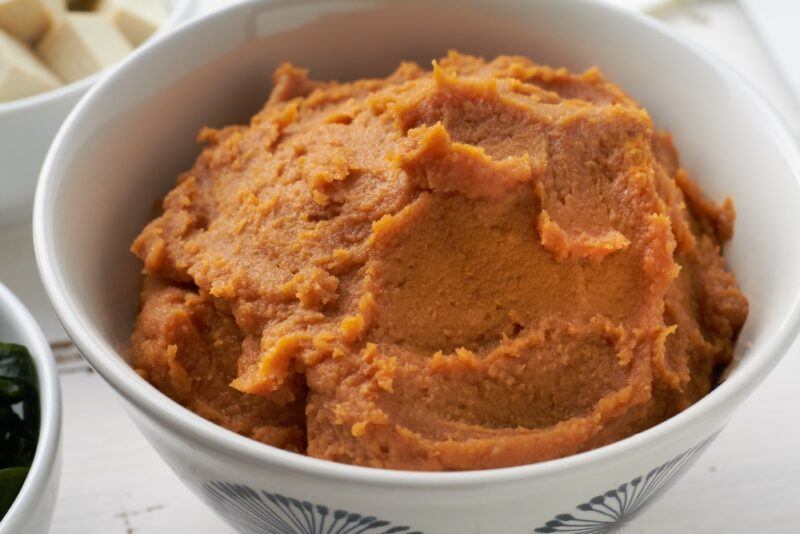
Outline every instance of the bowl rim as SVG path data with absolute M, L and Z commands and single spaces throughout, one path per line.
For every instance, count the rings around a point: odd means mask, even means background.
M 236 454 L 238 459 L 279 468 L 295 473 L 316 476 L 332 480 L 364 483 L 382 487 L 423 489 L 444 488 L 476 488 L 499 482 L 509 483 L 532 478 L 548 478 L 568 471 L 615 460 L 656 443 L 674 442 L 694 429 L 705 437 L 719 430 L 730 411 L 760 383 L 792 345 L 800 330 L 800 287 L 796 289 L 789 312 L 757 351 L 751 349 L 750 354 L 725 381 L 688 409 L 649 429 L 609 445 L 563 458 L 525 465 L 473 471 L 445 472 L 416 472 L 347 465 L 289 452 L 257 442 L 216 425 L 174 402 L 141 378 L 132 377 L 130 367 L 119 352 L 94 334 L 72 299 L 55 260 L 52 219 L 58 186 L 56 164 L 70 131 L 91 108 L 92 102 L 121 71 L 135 67 L 190 32 L 201 31 L 216 19 L 270 0 L 246 0 L 225 7 L 188 23 L 129 59 L 121 68 L 93 87 L 75 108 L 60 129 L 43 165 L 34 203 L 34 242 L 37 261 L 43 282 L 65 329 L 92 366 L 133 406 L 172 431 L 226 454 Z M 610 11 L 611 15 L 628 19 L 626 23 L 640 25 L 700 60 L 726 83 L 740 86 L 745 99 L 762 118 L 796 182 L 800 184 L 800 150 L 783 119 L 752 85 L 729 66 L 695 44 L 680 37 L 664 24 L 639 13 L 599 0 L 572 0 L 572 4 Z M 486 5 L 489 0 L 470 0 L 470 4 Z M 717 426 L 708 428 L 707 421 L 715 421 Z
M 27 111 L 40 105 L 46 105 L 59 100 L 68 100 L 83 93 L 96 82 L 125 60 L 124 59 L 116 64 L 73 82 L 65 84 L 51 90 L 29 96 L 0 103 L 0 121 L 3 114 Z M 182 21 L 189 18 L 194 12 L 196 0 L 175 0 L 174 5 L 164 22 L 151 37 L 158 38 L 169 29 L 177 25 Z M 148 38 L 141 46 L 155 39 Z
M 13 329 L 19 333 L 35 364 L 39 393 L 41 415 L 39 437 L 31 468 L 21 489 L 4 518 L 0 522 L 0 533 L 19 532 L 36 506 L 52 475 L 52 471 L 56 468 L 57 454 L 59 449 L 61 428 L 61 396 L 57 370 L 51 349 L 40 327 L 31 314 L 23 304 L 4 284 L 0 283 L 0 316 L 6 316 Z

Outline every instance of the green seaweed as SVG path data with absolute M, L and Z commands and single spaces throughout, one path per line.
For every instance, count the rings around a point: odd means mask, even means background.
M 0 518 L 4 517 L 6 513 L 12 505 L 23 485 L 29 471 L 29 467 L 24 466 L 20 467 L 13 467 L 0 469 Z
M 0 519 L 3 518 L 12 505 L 24 482 L 35 455 L 37 445 L 40 419 L 40 409 L 35 367 L 28 351 L 23 345 L 0 343 Z

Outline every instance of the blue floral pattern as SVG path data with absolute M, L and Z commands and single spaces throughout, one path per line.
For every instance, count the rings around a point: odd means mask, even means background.
M 229 520 L 241 532 L 251 534 L 423 534 L 413 530 L 408 526 L 394 526 L 390 522 L 371 516 L 367 516 L 342 510 L 332 510 L 328 507 L 265 491 L 257 491 L 245 485 L 225 482 L 207 482 L 202 487 L 205 498 L 215 510 Z
M 576 506 L 576 512 L 557 515 L 543 526 L 535 529 L 534 533 L 547 534 L 565 532 L 576 534 L 607 534 L 615 532 L 642 512 L 646 506 L 678 480 L 679 476 L 687 470 L 716 436 L 716 433 L 702 442 L 649 472 L 617 487 Z
M 214 509 L 229 521 L 241 532 L 249 534 L 423 534 L 408 526 L 394 525 L 383 519 L 337 509 L 262 490 L 256 490 L 244 484 L 217 481 L 204 483 L 202 490 L 205 498 Z M 615 532 L 643 511 L 645 507 L 672 485 L 694 462 L 715 437 L 716 433 L 702 442 L 649 472 L 576 506 L 576 510 L 571 513 L 558 514 L 544 525 L 532 531 L 537 534 L 549 534 L 567 532 L 575 534 L 609 534 Z

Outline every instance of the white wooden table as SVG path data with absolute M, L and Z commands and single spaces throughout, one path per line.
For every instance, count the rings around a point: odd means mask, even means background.
M 110 388 L 70 349 L 57 349 L 63 394 L 63 469 L 61 487 L 52 530 L 56 534 L 116 534 L 155 533 L 230 534 L 230 529 L 186 489 L 146 442 L 120 406 Z M 625 531 L 632 533 L 762 533 L 779 534 L 800 532 L 800 354 L 800 346 L 796 346 L 737 414 L 699 462 L 669 493 Z M 753 81 L 786 118 L 795 131 L 800 131 L 800 110 L 775 70 L 736 2 L 718 0 L 667 9 L 657 14 L 680 32 L 711 49 Z M 53 343 L 66 339 L 36 275 L 28 220 L 0 230 L 0 278 L 27 303 Z M 205 11 L 224 4 L 228 0 L 203 0 Z

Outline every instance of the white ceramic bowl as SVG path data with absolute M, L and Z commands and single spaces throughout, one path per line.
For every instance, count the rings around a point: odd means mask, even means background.
M 103 74 L 101 72 L 48 92 L 22 99 L 0 103 L 0 225 L 30 214 L 36 182 L 47 151 L 58 129 L 76 103 Z M 194 11 L 194 0 L 163 0 L 169 9 L 169 16 L 157 33 L 162 33 L 191 16 Z
M 35 456 L 28 475 L 14 503 L 0 523 L 0 534 L 44 534 L 48 532 L 55 504 L 61 470 L 60 447 L 61 415 L 61 398 L 56 366 L 48 343 L 39 327 L 29 312 L 7 287 L 0 283 L 0 341 L 18 343 L 27 347 L 35 364 L 38 383 L 41 413 L 39 437 Z
M 64 124 L 44 165 L 34 211 L 35 246 L 42 278 L 67 331 L 96 370 L 116 389 L 137 425 L 185 484 L 243 532 L 327 532 L 331 524 L 348 524 L 360 532 L 391 532 L 465 533 L 581 532 L 630 520 L 683 473 L 724 425 L 735 409 L 780 359 L 798 333 L 800 285 L 800 154 L 780 120 L 740 77 L 647 18 L 588 0 L 493 1 L 483 0 L 422 2 L 277 0 L 244 2 L 191 23 L 139 53 L 90 92 Z M 136 310 L 141 265 L 128 251 L 129 244 L 152 215 L 151 204 L 173 186 L 177 172 L 188 169 L 199 151 L 193 140 L 200 126 L 243 122 L 264 103 L 273 67 L 288 59 L 307 68 L 319 79 L 386 75 L 404 58 L 426 63 L 451 48 L 486 55 L 517 52 L 547 63 L 581 69 L 596 64 L 649 109 L 657 125 L 673 132 L 686 167 L 712 197 L 733 196 L 738 208 L 736 235 L 725 253 L 751 303 L 751 313 L 738 345 L 739 362 L 727 380 L 692 408 L 653 428 L 615 444 L 564 459 L 513 468 L 457 473 L 416 473 L 353 467 L 293 454 L 243 438 L 194 415 L 155 390 L 129 367 L 117 348 L 126 346 Z

